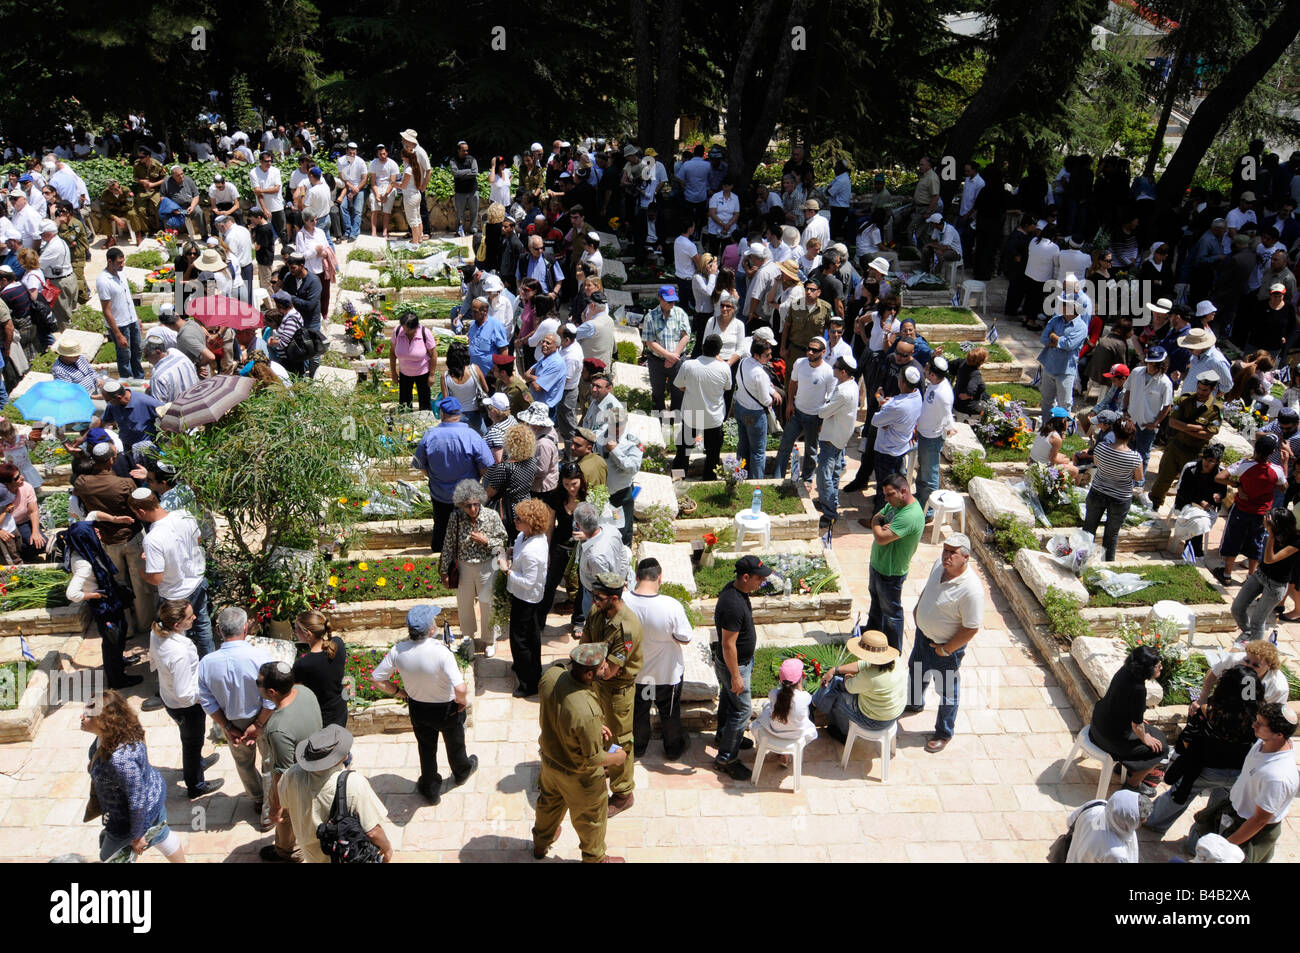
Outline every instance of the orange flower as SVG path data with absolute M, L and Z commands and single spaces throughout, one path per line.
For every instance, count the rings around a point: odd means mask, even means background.
M 403 571 L 408 572 L 413 571 L 415 567 L 413 563 L 408 561 L 409 562 L 404 563 L 402 567 Z

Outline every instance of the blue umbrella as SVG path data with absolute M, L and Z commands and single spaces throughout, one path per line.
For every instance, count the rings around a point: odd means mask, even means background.
M 27 420 L 60 426 L 69 424 L 90 422 L 96 411 L 89 395 L 81 386 L 71 382 L 52 380 L 37 382 L 13 402 L 15 406 Z

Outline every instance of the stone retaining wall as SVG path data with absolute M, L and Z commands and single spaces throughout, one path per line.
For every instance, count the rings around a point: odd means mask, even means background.
M 30 674 L 16 708 L 0 712 L 0 744 L 33 741 L 47 710 L 51 671 L 61 669 L 62 657 L 59 652 L 48 652 L 41 661 L 37 669 Z
M 809 622 L 830 619 L 842 620 L 851 617 L 853 598 L 850 593 L 839 592 L 814 595 L 804 595 L 751 597 L 754 624 L 759 625 L 792 622 Z M 694 600 L 693 604 L 705 619 L 712 619 L 717 601 L 714 597 Z
M 77 605 L 14 611 L 0 614 L 0 637 L 13 636 L 81 635 L 91 623 L 91 617 L 85 603 Z

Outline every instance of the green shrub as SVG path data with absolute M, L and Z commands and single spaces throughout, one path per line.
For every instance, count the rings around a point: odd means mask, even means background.
M 1223 467 L 1228 467 L 1244 458 L 1242 452 L 1234 448 L 1225 448 L 1221 463 Z
M 152 271 L 162 266 L 165 260 L 163 253 L 156 250 L 147 250 L 132 253 L 126 256 L 125 263 L 126 267 L 139 268 Z
M 624 284 L 624 279 L 613 275 L 602 276 L 602 284 L 603 288 L 616 290 L 622 288 Z
M 376 254 L 373 250 L 360 248 L 354 248 L 349 251 L 347 257 L 347 261 L 355 261 L 372 262 L 376 260 Z
M 1044 598 L 1044 608 L 1054 634 L 1068 645 L 1077 637 L 1093 635 L 1091 627 L 1081 614 L 1081 606 L 1077 599 L 1073 598 L 1054 586 L 1049 586 Z
M 615 360 L 622 363 L 632 364 L 634 365 L 638 363 L 640 354 L 640 348 L 637 343 L 630 341 L 618 341 L 617 343 Z
M 651 392 L 639 388 L 635 389 L 620 384 L 615 386 L 613 390 L 616 399 L 626 407 L 629 412 L 637 412 L 651 415 L 653 408 Z
M 967 489 L 971 480 L 976 477 L 993 478 L 995 473 L 982 456 L 972 451 L 954 454 L 949 466 L 948 475 L 953 484 L 963 491 Z
M 994 546 L 1007 562 L 1014 561 L 1015 553 L 1021 549 L 1036 551 L 1041 549 L 1038 539 L 1032 528 L 1018 521 L 1010 515 L 1005 515 L 999 518 L 993 529 L 993 540 Z

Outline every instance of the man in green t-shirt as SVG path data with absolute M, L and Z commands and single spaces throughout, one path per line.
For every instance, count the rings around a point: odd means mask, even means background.
M 289 813 L 279 799 L 279 780 L 297 761 L 296 749 L 300 743 L 307 740 L 322 728 L 322 719 L 318 700 L 309 688 L 295 683 L 292 670 L 283 660 L 264 663 L 259 670 L 257 684 L 261 697 L 277 705 L 257 742 L 261 747 L 263 765 L 270 770 L 273 780 L 270 786 L 270 816 L 275 828 L 275 843 L 263 847 L 258 855 L 266 862 L 288 862 L 294 859 L 295 837 Z
M 924 514 L 920 504 L 914 499 L 905 475 L 895 474 L 885 479 L 882 492 L 887 504 L 872 518 L 871 529 L 874 539 L 870 560 L 870 605 L 866 628 L 884 631 L 891 646 L 901 652 L 903 639 L 902 592 L 910 562 L 917 549 L 924 526 Z

